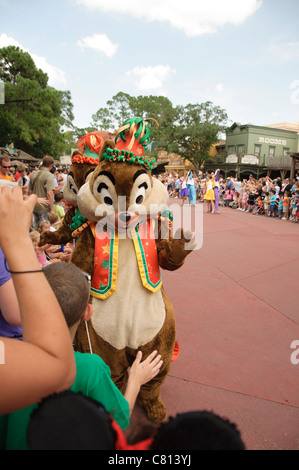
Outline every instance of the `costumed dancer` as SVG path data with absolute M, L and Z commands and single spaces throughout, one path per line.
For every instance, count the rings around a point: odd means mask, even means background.
M 191 204 L 191 199 L 194 206 L 196 203 L 196 196 L 195 185 L 193 177 L 193 173 L 191 170 L 188 174 L 187 187 L 189 191 L 189 204 Z
M 217 169 L 215 174 L 214 177 L 214 187 L 213 187 L 215 198 L 215 207 L 214 212 L 218 214 L 219 214 L 219 205 L 220 197 L 219 192 L 220 188 L 220 184 L 219 182 L 221 174 L 220 173 L 220 169 Z
M 207 208 L 206 212 L 209 213 L 210 211 L 210 203 L 212 207 L 211 213 L 214 213 L 215 203 L 215 196 L 213 188 L 213 176 L 210 174 L 208 174 L 207 177 L 206 188 L 206 192 L 204 196 L 204 199 L 207 203 Z

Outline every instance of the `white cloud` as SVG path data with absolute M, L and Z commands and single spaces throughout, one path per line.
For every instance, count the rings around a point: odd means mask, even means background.
M 262 0 L 188 0 L 183 1 L 179 0 L 140 0 L 132 0 L 128 3 L 123 0 L 77 0 L 78 4 L 82 5 L 91 10 L 100 10 L 106 12 L 115 12 L 129 15 L 138 19 L 143 18 L 149 21 L 157 21 L 168 22 L 175 28 L 183 31 L 188 36 L 193 37 L 216 32 L 218 28 L 227 24 L 240 25 L 251 15 L 259 9 L 262 4 Z
M 20 44 L 18 41 L 13 38 L 8 36 L 4 33 L 0 35 L 0 48 L 5 47 L 12 45 L 18 47 L 25 52 L 28 52 L 39 69 L 43 70 L 43 72 L 47 73 L 49 80 L 48 82 L 50 86 L 61 85 L 66 85 L 67 81 L 65 72 L 61 69 L 48 63 L 46 58 L 35 54 L 31 52 Z
M 299 59 L 299 42 L 288 42 L 290 43 L 274 44 L 270 46 L 270 51 L 272 52 L 276 59 L 283 63 L 284 63 Z
M 221 92 L 223 92 L 224 88 L 222 83 L 220 83 L 216 85 L 216 91 Z
M 170 66 L 156 65 L 158 66 L 152 66 L 142 67 L 138 66 L 134 67 L 131 71 L 126 72 L 126 75 L 129 76 L 139 77 L 139 79 L 136 83 L 139 88 L 143 90 L 157 89 L 162 88 L 164 82 L 168 80 L 173 73 L 175 73 L 175 70 L 171 69 Z
M 114 56 L 118 48 L 118 44 L 113 44 L 109 38 L 104 34 L 94 34 L 91 36 L 87 36 L 78 41 L 77 44 L 82 48 L 90 48 L 102 53 L 108 57 L 111 58 Z

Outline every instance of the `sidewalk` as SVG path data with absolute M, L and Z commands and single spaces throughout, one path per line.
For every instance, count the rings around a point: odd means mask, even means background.
M 180 346 L 180 355 L 176 362 L 172 363 L 171 370 L 162 388 L 162 395 L 170 417 L 180 412 L 199 409 L 212 410 L 236 423 L 249 450 L 299 450 L 299 366 L 291 363 L 291 343 L 299 338 L 298 288 L 299 284 L 299 224 L 257 216 L 228 208 L 220 208 L 221 214 L 204 214 L 204 235 L 202 248 L 189 255 L 182 269 L 174 272 L 163 272 L 164 287 L 175 308 L 178 341 Z

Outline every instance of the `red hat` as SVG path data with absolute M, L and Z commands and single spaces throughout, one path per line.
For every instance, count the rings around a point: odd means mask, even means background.
M 99 154 L 103 145 L 104 141 L 110 137 L 106 131 L 95 131 L 87 134 L 80 138 L 77 142 L 77 148 L 81 153 L 74 151 L 72 158 L 72 163 L 88 163 L 92 165 L 98 165 L 99 161 Z
M 147 157 L 144 151 L 148 146 L 150 142 L 150 135 L 148 126 L 146 124 L 147 121 L 154 121 L 158 128 L 159 125 L 156 120 L 152 118 L 144 119 L 135 117 L 126 120 L 116 133 L 116 138 L 115 140 L 116 144 L 114 149 L 108 148 L 101 157 L 109 161 L 114 161 L 121 162 L 125 161 L 129 163 L 138 164 L 143 166 L 147 169 L 151 170 L 157 167 L 156 160 L 154 157 Z

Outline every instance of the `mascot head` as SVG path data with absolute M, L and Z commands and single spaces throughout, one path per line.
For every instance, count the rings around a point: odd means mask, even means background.
M 77 197 L 80 187 L 88 181 L 99 162 L 99 155 L 105 140 L 109 139 L 109 134 L 104 131 L 95 131 L 85 135 L 77 141 L 77 149 L 72 152 L 72 164 L 68 173 L 67 181 L 63 189 L 64 198 L 70 205 L 77 206 Z
M 128 227 L 138 222 L 141 217 L 153 216 L 164 210 L 168 203 L 168 193 L 164 185 L 157 179 L 151 177 L 151 171 L 157 166 L 155 158 L 145 156 L 145 150 L 150 142 L 149 129 L 146 122 L 153 121 L 158 125 L 153 118 L 144 119 L 135 117 L 125 121 L 116 134 L 115 144 L 112 140 L 106 140 L 99 155 L 99 163 L 89 180 L 81 188 L 78 195 L 78 206 L 82 215 L 89 220 L 97 222 L 103 218 L 120 229 Z

